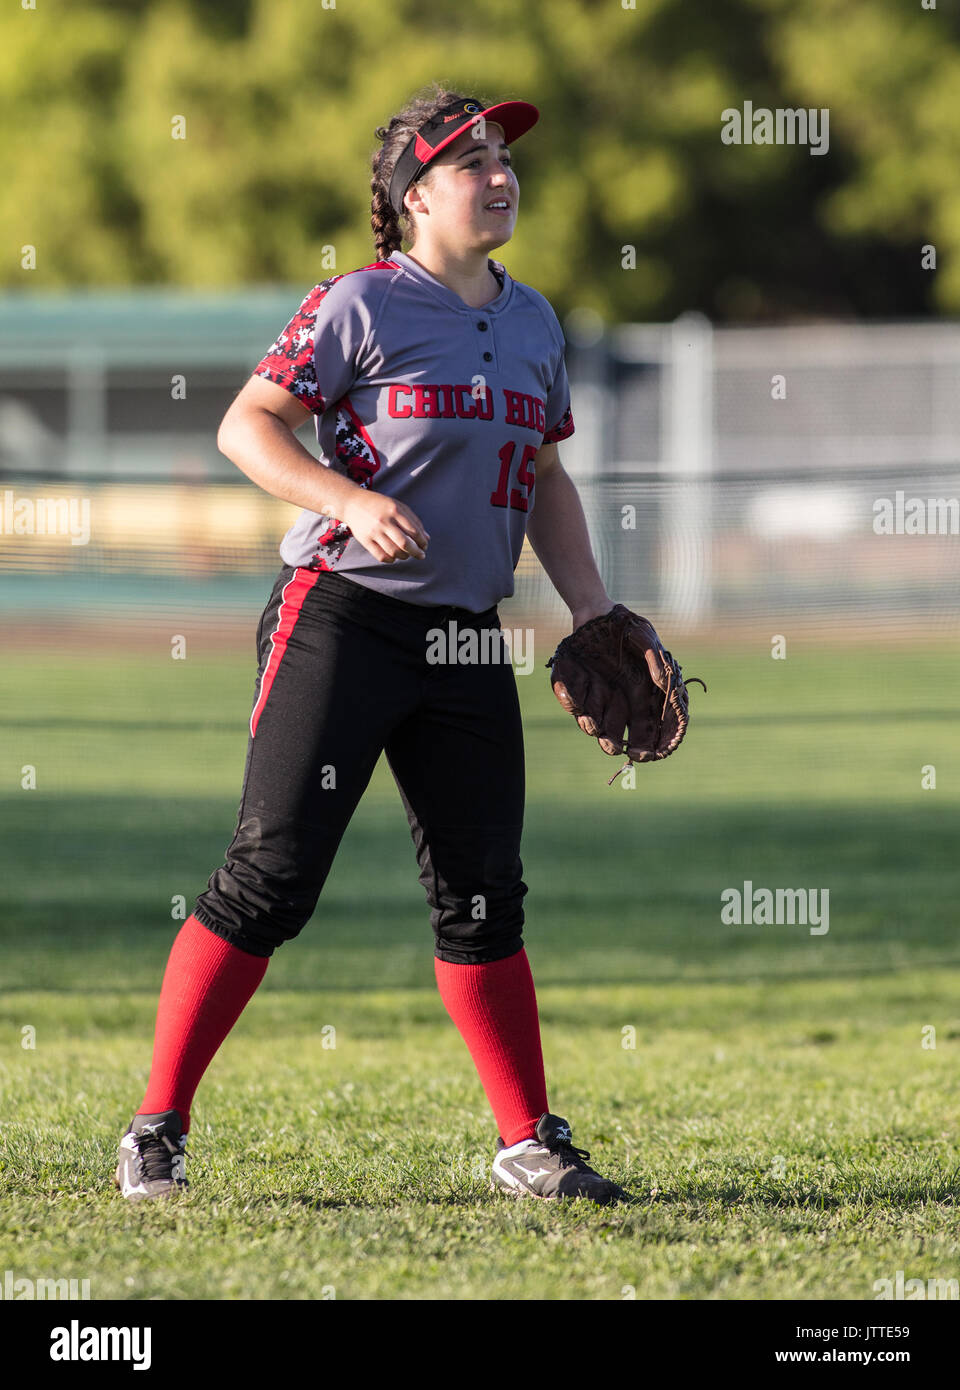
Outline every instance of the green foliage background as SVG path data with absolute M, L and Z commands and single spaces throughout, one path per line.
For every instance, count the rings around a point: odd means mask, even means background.
M 368 263 L 375 255 L 369 228 L 369 164 L 375 128 L 419 88 L 436 80 L 491 100 L 521 96 L 541 108 L 541 122 L 513 149 L 523 196 L 517 232 L 504 254 L 514 277 L 536 284 L 560 310 L 587 303 L 613 319 L 665 317 L 696 307 L 719 320 L 763 320 L 810 315 L 923 315 L 960 309 L 960 104 L 960 19 L 955 12 L 884 0 L 637 0 L 632 10 L 615 0 L 489 0 L 478 10 L 435 0 L 342 0 L 330 9 L 313 0 L 38 0 L 35 11 L 10 4 L 0 16 L 0 102 L 5 156 L 0 191 L 0 274 L 4 287 L 28 290 L 138 284 L 229 287 L 319 279 L 324 247 L 334 246 L 337 270 Z M 829 107 L 830 153 L 817 158 L 802 147 L 722 145 L 721 110 L 747 101 L 772 107 Z M 920 268 L 924 243 L 937 247 L 937 274 Z M 38 268 L 22 270 L 20 247 L 37 246 Z M 637 269 L 624 273 L 620 249 L 636 246 Z M 186 140 L 171 138 L 171 119 L 186 119 Z

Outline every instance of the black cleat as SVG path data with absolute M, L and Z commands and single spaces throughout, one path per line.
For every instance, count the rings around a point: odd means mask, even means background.
M 124 1198 L 137 1199 L 169 1196 L 187 1189 L 188 1185 L 185 1175 L 185 1136 L 182 1132 L 182 1120 L 178 1111 L 173 1110 L 155 1115 L 137 1115 L 121 1140 L 115 1182 Z
M 586 1163 L 590 1153 L 572 1146 L 570 1127 L 567 1120 L 545 1112 L 537 1123 L 535 1139 L 529 1139 L 507 1148 L 502 1141 L 493 1165 L 493 1189 L 519 1196 L 530 1196 L 543 1199 L 587 1198 L 600 1204 L 629 1199 L 629 1195 L 614 1182 L 604 1179 Z

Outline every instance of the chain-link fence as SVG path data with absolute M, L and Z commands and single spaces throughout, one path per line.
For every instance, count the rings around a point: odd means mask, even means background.
M 561 458 L 578 485 L 607 589 L 618 599 L 654 615 L 668 630 L 756 625 L 776 633 L 787 624 L 848 633 L 955 632 L 960 614 L 960 326 L 951 323 L 839 324 L 717 330 L 696 314 L 667 325 L 604 326 L 587 311 L 572 314 L 566 326 L 576 433 L 561 446 Z M 294 296 L 282 292 L 207 301 L 157 292 L 43 302 L 8 296 L 0 345 L 0 562 L 7 614 L 45 605 L 61 612 L 123 605 L 144 578 L 155 597 L 168 591 L 208 613 L 276 572 L 278 540 L 296 512 L 253 487 L 216 449 L 217 425 L 230 400 L 284 320 Z M 519 564 L 512 609 L 562 621 L 565 610 L 528 544 Z M 45 534 L 25 515 L 43 499 L 51 514 L 87 504 L 88 537 L 69 536 L 67 522 Z M 298 437 L 315 453 L 309 421 Z

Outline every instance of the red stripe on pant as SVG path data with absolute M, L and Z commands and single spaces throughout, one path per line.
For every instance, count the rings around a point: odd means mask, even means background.
M 257 725 L 286 650 L 288 641 L 298 619 L 307 595 L 319 578 L 319 572 L 298 568 L 283 589 L 276 627 L 271 635 L 271 653 L 263 673 L 259 695 L 251 715 L 250 724 L 251 736 L 255 736 Z

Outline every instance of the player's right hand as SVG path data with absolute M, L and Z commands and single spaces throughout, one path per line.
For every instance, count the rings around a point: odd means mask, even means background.
M 410 558 L 425 558 L 429 536 L 420 520 L 410 508 L 393 498 L 364 490 L 343 509 L 342 521 L 350 530 L 355 539 L 380 563 L 389 563 Z

